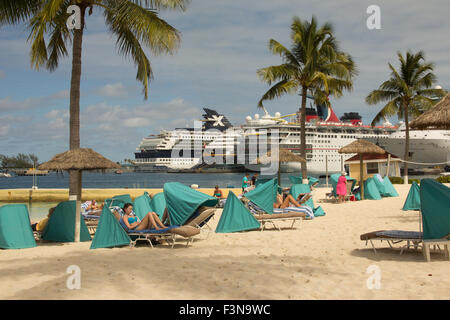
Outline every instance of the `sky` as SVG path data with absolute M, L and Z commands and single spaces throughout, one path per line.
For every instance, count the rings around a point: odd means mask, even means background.
M 141 84 L 136 81 L 136 68 L 132 61 L 119 55 L 115 46 L 115 38 L 108 33 L 100 10 L 87 18 L 83 41 L 81 91 L 81 147 L 90 147 L 115 162 L 134 158 L 134 152 L 144 136 L 157 133 L 162 129 L 192 126 L 194 120 L 201 118 L 203 106 L 225 114 L 234 125 L 244 124 L 246 116 L 262 112 L 256 104 L 269 87 L 257 77 L 256 71 L 261 68 L 282 63 L 280 57 L 272 54 L 268 48 L 268 40 L 274 39 L 290 47 L 290 26 L 294 16 L 307 21 L 314 15 L 320 25 L 330 21 L 334 27 L 335 35 L 342 49 L 352 55 L 360 73 L 354 80 L 354 89 L 338 99 L 331 99 L 332 107 L 339 118 L 346 112 L 359 112 L 365 124 L 370 122 L 383 105 L 368 106 L 364 98 L 390 76 L 388 63 L 398 66 L 397 52 L 424 50 L 426 62 L 434 62 L 438 85 L 450 90 L 450 23 L 448 19 L 450 4 L 449 0 L 378 0 L 318 0 L 191 0 L 185 12 L 162 11 L 158 14 L 181 33 L 181 46 L 173 55 L 154 56 L 147 50 L 154 76 L 149 86 L 149 99 L 144 101 Z M 69 149 L 69 98 L 71 57 L 62 58 L 58 70 L 52 72 L 32 69 L 30 62 L 30 44 L 27 40 L 29 32 L 25 25 L 0 27 L 0 154 L 35 153 L 43 163 L 54 155 Z M 269 113 L 290 114 L 298 109 L 301 97 L 297 95 L 286 95 L 278 99 L 264 103 Z M 369 30 L 366 24 L 368 18 L 367 7 L 376 4 L 381 10 L 381 29 Z

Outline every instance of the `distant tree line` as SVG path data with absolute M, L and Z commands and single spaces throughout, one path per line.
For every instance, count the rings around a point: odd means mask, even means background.
M 7 156 L 0 154 L 0 166 L 3 168 L 32 168 L 33 166 L 37 167 L 39 165 L 38 161 L 38 157 L 34 154 L 26 154 L 20 153 L 16 156 Z

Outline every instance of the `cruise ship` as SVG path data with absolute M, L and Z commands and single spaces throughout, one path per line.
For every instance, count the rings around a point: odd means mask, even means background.
M 247 116 L 243 125 L 233 126 L 225 116 L 209 108 L 204 108 L 205 112 L 201 121 L 201 125 L 193 128 L 180 128 L 170 131 L 162 131 L 156 135 L 151 135 L 143 139 L 136 151 L 134 163 L 137 167 L 137 171 L 182 170 L 208 165 L 230 165 L 241 164 L 251 171 L 261 171 L 262 165 L 257 164 L 257 158 L 271 149 L 273 144 L 277 143 L 279 148 L 287 148 L 296 154 L 300 154 L 300 114 L 296 113 L 282 116 L 278 111 L 272 116 L 264 109 L 264 115 Z M 380 126 L 373 127 L 362 124 L 360 115 L 352 112 L 339 120 L 330 106 L 316 106 L 316 108 L 308 108 L 306 119 L 307 167 L 309 173 L 318 175 L 342 171 L 344 167 L 344 161 L 353 155 L 342 155 L 338 153 L 339 149 L 357 139 L 362 138 L 366 139 L 370 138 L 380 142 L 387 140 L 390 135 L 397 131 L 398 127 L 387 123 Z M 301 170 L 301 163 L 281 163 L 282 172 L 297 172 Z M 275 142 L 272 135 L 277 132 L 277 138 Z

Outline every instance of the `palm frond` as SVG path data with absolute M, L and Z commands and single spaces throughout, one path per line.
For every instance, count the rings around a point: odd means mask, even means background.
M 262 107 L 263 105 L 263 101 L 268 100 L 272 100 L 280 97 L 284 94 L 289 93 L 294 93 L 298 91 L 299 85 L 296 81 L 290 80 L 282 80 L 270 88 L 262 97 L 258 103 L 258 107 Z

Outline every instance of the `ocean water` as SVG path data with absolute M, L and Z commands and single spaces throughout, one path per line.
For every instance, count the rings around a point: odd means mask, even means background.
M 201 188 L 212 188 L 217 185 L 222 188 L 232 186 L 237 188 L 241 187 L 243 175 L 245 174 L 241 173 L 170 173 L 163 172 L 147 173 L 125 172 L 121 174 L 92 172 L 83 172 L 82 183 L 82 188 L 162 188 L 165 182 L 180 182 L 187 185 L 196 184 Z M 38 188 L 68 188 L 69 178 L 68 173 L 59 174 L 51 172 L 46 176 L 36 176 Z M 0 189 L 32 188 L 33 184 L 33 176 L 14 176 L 10 178 L 0 178 Z M 295 175 L 299 177 L 300 173 L 286 173 L 281 176 L 281 183 L 284 187 L 290 185 L 289 175 Z M 260 178 L 271 178 L 268 176 L 260 176 Z M 324 184 L 326 179 L 321 179 Z

